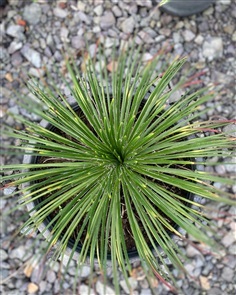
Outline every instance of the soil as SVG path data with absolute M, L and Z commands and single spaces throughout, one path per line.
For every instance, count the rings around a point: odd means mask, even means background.
M 127 248 L 131 256 L 136 253 L 136 249 L 135 242 L 128 219 L 127 211 L 125 207 L 125 202 L 123 196 L 121 196 L 121 202 L 122 206 L 121 210 L 122 214 L 122 223 L 124 236 Z M 185 198 L 191 198 L 189 193 L 179 188 L 162 183 L 159 181 L 153 179 L 151 180 L 157 183 L 162 187 L 164 186 L 167 190 L 175 193 Z M 138 217 L 137 212 L 133 203 L 131 203 L 132 209 L 133 212 L 138 221 L 139 226 L 147 243 L 150 244 L 149 239 L 144 228 L 141 221 Z M 57 128 L 51 126 L 50 130 L 66 138 L 78 143 L 78 141 L 63 132 Z M 79 222 L 74 232 L 71 237 L 70 242 L 73 247 L 73 245 L 75 240 L 80 229 L 83 224 L 83 220 Z M 160 210 L 154 206 L 158 213 L 160 213 L 168 222 L 170 224 L 174 227 L 177 225 L 167 216 Z M 40 164 L 43 163 L 48 162 L 49 158 L 45 157 L 36 157 L 35 162 Z M 81 247 L 86 236 L 86 228 L 82 236 L 78 248 L 82 248 Z M 58 214 L 59 208 L 53 212 L 47 219 L 51 220 Z M 50 158 L 50 163 L 56 163 L 64 161 L 69 161 L 62 159 L 56 159 Z M 83 116 L 83 120 L 90 129 L 94 132 L 90 124 Z M 49 194 L 38 200 L 40 201 L 45 200 L 51 196 Z M 81 110 L 76 110 L 77 114 L 81 117 Z M 191 169 L 191 167 L 183 167 L 183 169 Z M 187 206 L 190 204 L 187 202 L 182 202 Z M 172 168 L 176 168 L 176 165 L 172 165 Z M 63 204 L 65 205 L 71 200 L 69 200 Z M 110 248 L 110 245 L 107 246 Z

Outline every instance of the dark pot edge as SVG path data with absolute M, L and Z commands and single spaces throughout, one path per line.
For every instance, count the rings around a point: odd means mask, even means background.
M 210 5 L 214 4 L 216 0 L 205 0 L 205 1 L 200 3 L 198 2 L 197 1 L 197 6 L 194 6 L 194 4 L 190 6 L 189 4 L 182 6 L 184 4 L 179 4 L 179 6 L 177 2 L 171 2 L 171 1 L 160 7 L 160 10 L 174 16 L 183 17 L 192 16 L 192 15 L 200 13 L 210 7 Z

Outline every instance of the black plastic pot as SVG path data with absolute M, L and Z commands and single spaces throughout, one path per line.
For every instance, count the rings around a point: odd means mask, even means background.
M 43 235 L 47 240 L 50 236 L 51 238 L 51 233 L 52 227 L 46 229 L 51 220 L 52 219 L 48 216 L 44 221 L 38 228 L 39 231 L 43 233 Z M 34 164 L 39 163 L 39 158 L 40 160 L 41 156 L 37 156 L 25 155 L 23 159 L 23 163 L 26 164 Z M 35 207 L 44 200 L 42 199 L 38 199 L 36 200 L 31 202 L 27 204 L 27 208 L 30 213 L 30 215 L 34 215 L 34 210 L 38 210 Z M 127 252 L 131 262 L 132 263 L 139 260 L 139 258 L 137 250 L 131 250 Z M 43 120 L 40 122 L 40 126 L 56 133 L 57 133 L 57 129 L 46 121 Z M 74 241 L 71 237 L 69 240 L 66 252 L 69 257 L 74 245 Z M 78 260 L 79 254 L 81 250 L 82 246 L 78 245 L 75 252 L 74 253 L 73 259 Z M 188 191 L 186 194 L 186 199 L 190 200 L 194 200 L 194 196 L 190 193 Z M 108 254 L 108 259 L 107 266 L 110 267 L 111 265 L 111 255 Z M 78 111 L 79 109 L 78 105 L 73 105 L 73 107 L 74 111 Z M 66 257 L 63 257 L 64 261 L 62 262 L 66 264 Z M 23 184 L 24 188 L 28 186 L 28 184 Z M 175 223 L 173 226 L 177 229 L 178 227 Z M 172 233 L 170 231 L 170 236 L 174 237 Z M 186 202 L 186 205 L 189 206 L 190 204 Z M 89 263 L 89 257 L 88 259 L 88 265 Z M 194 170 L 194 167 L 191 168 Z
M 0 8 L 3 8 L 7 5 L 8 1 L 6 0 L 0 0 Z
M 162 5 L 160 9 L 163 11 L 173 15 L 182 17 L 187 16 L 188 16 L 199 13 L 203 11 L 208 8 L 211 4 L 215 2 L 215 0 L 171 0 L 163 6 Z

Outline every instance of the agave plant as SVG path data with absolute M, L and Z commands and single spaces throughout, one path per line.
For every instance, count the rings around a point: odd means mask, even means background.
M 120 269 L 129 287 L 128 276 L 132 269 L 129 254 L 135 250 L 147 274 L 151 272 L 161 280 L 174 284 L 174 279 L 163 255 L 176 267 L 184 271 L 183 262 L 185 258 L 173 238 L 173 234 L 180 239 L 185 238 L 181 229 L 199 241 L 212 246 L 215 242 L 206 234 L 213 230 L 207 218 L 200 209 L 204 206 L 194 200 L 193 195 L 219 202 L 234 203 L 229 195 L 213 186 L 213 182 L 232 184 L 231 180 L 197 170 L 196 165 L 215 165 L 209 158 L 214 157 L 230 157 L 233 140 L 220 131 L 229 122 L 223 121 L 198 121 L 208 111 L 200 107 L 215 94 L 205 94 L 206 89 L 189 92 L 170 103 L 169 99 L 175 94 L 177 89 L 187 84 L 182 79 L 170 90 L 169 84 L 184 64 L 185 59 L 178 59 L 156 74 L 160 54 L 147 63 L 143 63 L 141 53 L 133 47 L 128 50 L 123 50 L 117 59 L 114 53 L 111 76 L 102 64 L 102 50 L 99 49 L 100 70 L 96 72 L 94 60 L 88 57 L 86 61 L 86 71 L 82 74 L 73 61 L 67 60 L 67 67 L 72 83 L 64 79 L 71 92 L 76 104 L 71 106 L 50 75 L 43 81 L 30 81 L 29 88 L 37 100 L 21 98 L 22 106 L 45 121 L 41 125 L 18 115 L 13 115 L 15 119 L 24 124 L 25 130 L 13 130 L 6 126 L 3 133 L 22 142 L 18 146 L 9 146 L 9 150 L 16 149 L 16 154 L 23 153 L 26 159 L 30 157 L 29 163 L 7 165 L 2 169 L 15 172 L 2 178 L 6 186 L 17 186 L 18 190 L 8 197 L 20 194 L 19 207 L 28 206 L 29 216 L 22 229 L 30 233 L 44 225 L 37 237 L 47 236 L 46 254 L 52 247 L 56 248 L 52 259 L 63 259 L 70 249 L 67 269 L 71 260 L 76 257 L 79 275 L 79 267 L 88 261 L 92 266 L 97 264 L 106 282 L 108 264 L 112 267 L 114 282 L 117 294 L 119 294 L 119 271 Z

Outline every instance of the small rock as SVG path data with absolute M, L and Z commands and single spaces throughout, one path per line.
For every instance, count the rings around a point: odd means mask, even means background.
M 231 232 L 231 231 L 227 233 L 224 237 L 221 242 L 222 242 L 222 243 L 226 248 L 233 244 L 236 240 L 236 234 L 235 232 Z
M 160 35 L 155 38 L 155 42 L 158 43 L 162 42 L 165 38 L 165 36 L 161 35 Z
M 142 30 L 142 32 L 141 30 L 138 34 L 139 36 L 144 42 L 149 44 L 154 42 L 154 40 L 149 34 Z
M 5 75 L 5 79 L 11 83 L 14 81 L 14 80 L 11 73 L 6 73 Z
M 76 49 L 84 49 L 85 47 L 85 43 L 84 39 L 80 36 L 75 36 L 71 38 L 72 47 Z
M 2 249 L 0 249 L 0 260 L 1 262 L 7 259 L 8 257 L 8 255 L 6 251 Z
M 84 278 L 88 277 L 91 271 L 91 268 L 89 266 L 83 265 L 80 269 L 80 275 L 83 279 Z
M 226 126 L 223 128 L 223 131 L 228 135 L 233 136 L 231 137 L 236 137 L 236 124 L 230 124 Z
M 44 53 L 47 57 L 51 57 L 52 55 L 51 49 L 47 46 L 44 51 Z
M 97 51 L 97 45 L 95 44 L 91 44 L 89 47 L 89 53 L 91 58 L 93 58 L 95 55 Z
M 12 54 L 18 50 L 22 48 L 23 44 L 24 43 L 20 42 L 12 41 L 9 47 L 8 46 L 8 50 L 9 54 Z
M 86 7 L 86 5 L 87 4 L 83 3 L 83 1 L 79 1 L 78 0 L 77 5 L 78 10 L 83 11 L 85 11 Z
M 199 279 L 200 279 L 200 283 L 203 289 L 205 290 L 209 290 L 210 289 L 210 285 L 209 280 L 208 278 L 204 276 L 200 276 Z
M 234 270 L 228 267 L 224 267 L 223 270 L 222 275 L 222 279 L 228 282 L 232 282 L 234 275 Z
M 61 288 L 59 279 L 56 279 L 54 283 L 54 288 L 53 289 L 54 293 L 52 294 L 60 294 L 60 292 Z
M 199 45 L 201 45 L 203 43 L 204 37 L 201 35 L 197 35 L 197 36 L 194 40 L 195 43 Z
M 32 263 L 30 261 L 28 264 L 27 262 L 25 269 L 24 267 L 24 271 L 23 271 L 25 276 L 29 278 L 30 278 L 34 267 Z
M 140 295 L 152 295 L 152 293 L 150 289 L 142 289 Z
M 185 268 L 187 272 L 190 276 L 194 276 L 194 272 L 195 266 L 193 264 L 189 263 L 190 264 L 186 264 L 185 267 Z
M 174 43 L 177 43 L 182 42 L 183 39 L 179 32 L 178 31 L 173 33 L 173 37 Z
M 28 288 L 28 293 L 31 294 L 36 293 L 37 292 L 39 288 L 38 285 L 37 285 L 33 283 L 29 283 L 28 286 L 27 290 Z
M 211 61 L 216 58 L 222 57 L 223 51 L 223 43 L 222 38 L 218 37 L 212 37 L 205 41 L 204 40 L 203 47 L 203 56 L 205 57 L 210 61 Z
M 64 42 L 68 42 L 69 41 L 68 38 L 69 31 L 66 27 L 62 27 L 60 31 L 60 36 L 62 41 Z
M 130 289 L 129 288 L 129 287 L 126 282 L 125 280 L 120 281 L 120 284 L 124 291 L 128 294 L 130 294 L 130 290 L 131 288 L 132 291 L 136 289 L 138 285 L 137 279 L 136 281 L 134 278 L 130 277 L 128 279 L 130 286 Z
M 47 273 L 47 281 L 50 283 L 54 283 L 56 279 L 56 275 L 54 271 L 50 269 Z
M 45 290 L 46 292 L 47 282 L 45 281 L 41 281 L 39 284 L 39 289 L 42 294 Z
M 224 165 L 217 165 L 215 168 L 216 172 L 221 175 L 225 174 L 226 173 L 226 169 Z
M 232 173 L 236 173 L 236 167 L 235 162 L 236 164 L 236 159 L 235 157 L 233 158 L 228 160 L 227 163 L 226 165 L 225 163 L 225 165 L 227 172 Z M 230 164 L 231 163 L 233 164 Z
M 0 280 L 1 282 L 9 276 L 9 271 L 6 269 L 4 269 L 0 268 Z M 9 295 L 9 293 L 7 294 Z
M 39 53 L 35 50 L 31 48 L 30 48 L 28 44 L 26 44 L 26 46 L 25 44 L 21 50 L 22 55 L 33 65 L 37 68 L 40 68 L 41 66 L 41 58 Z
M 234 31 L 234 27 L 235 29 L 234 25 L 226 25 L 223 29 L 225 30 L 223 31 L 230 35 L 232 35 Z
M 107 66 L 107 70 L 110 72 L 114 71 L 112 70 L 116 71 L 118 64 L 116 61 L 111 61 Z
M 232 41 L 236 41 L 236 30 L 232 35 Z
M 133 17 L 132 16 L 128 18 L 122 22 L 121 27 L 121 28 L 123 32 L 128 34 L 133 33 L 133 32 L 135 25 L 135 21 Z
M 8 187 L 3 190 L 3 193 L 5 196 L 10 195 L 16 190 L 16 187 L 12 186 L 13 187 Z M 18 112 L 14 114 L 17 114 L 20 112 L 18 111 Z M 14 113 L 14 110 L 12 110 L 13 112 Z M 18 110 L 18 107 L 17 108 Z
M 159 32 L 160 34 L 165 36 L 168 37 L 171 35 L 171 30 L 168 28 L 163 28 L 159 30 Z
M 12 25 L 8 27 L 6 31 L 6 35 L 7 34 L 12 37 L 16 38 L 20 40 L 23 40 L 25 37 L 23 33 L 24 32 L 24 28 L 22 26 L 18 25 Z
M 218 288 L 212 288 L 208 291 L 207 295 L 222 295 L 222 290 Z
M 103 285 L 100 281 L 97 281 L 96 286 L 96 291 L 101 295 L 115 295 L 115 291 L 110 287 L 106 285 L 106 287 L 104 287 L 104 283 Z
M 102 29 L 106 29 L 114 25 L 116 21 L 114 16 L 112 12 L 110 11 L 106 11 L 103 16 L 101 16 L 100 24 Z
M 68 13 L 66 10 L 59 8 L 61 7 L 57 7 L 53 9 L 53 12 L 56 17 L 62 18 L 66 18 Z
M 46 43 L 49 47 L 53 47 L 54 46 L 54 42 L 53 38 L 51 34 L 49 34 L 46 39 Z
M 30 24 L 34 25 L 38 23 L 39 23 L 41 16 L 41 7 L 40 5 L 36 3 L 32 3 L 31 5 L 27 6 L 26 5 L 23 12 L 23 16 L 26 21 Z
M 81 11 L 80 10 L 77 14 L 78 19 L 79 19 L 83 22 L 84 22 L 88 25 L 92 24 L 91 23 L 91 20 L 89 16 L 83 12 Z
M 208 9 L 203 12 L 203 15 L 209 16 L 207 15 L 212 15 L 214 11 L 214 9 L 211 5 Z
M 144 53 L 142 57 L 142 61 L 145 62 L 146 62 L 152 59 L 153 57 L 154 56 L 149 53 Z
M 101 16 L 103 13 L 103 6 L 101 5 L 99 5 L 95 7 L 94 10 L 94 11 L 97 16 Z
M 136 3 L 138 6 L 150 8 L 152 7 L 152 1 L 150 0 L 136 0 Z
M 9 257 L 13 259 L 18 259 L 22 261 L 26 261 L 29 257 L 31 254 L 28 252 L 26 250 L 24 246 L 19 246 L 19 247 L 14 249 L 9 253 Z
M 23 59 L 21 54 L 19 53 L 21 52 L 16 52 L 12 54 L 11 61 L 12 65 L 17 67 L 18 66 L 22 63 Z
M 115 5 L 115 6 L 112 7 L 112 11 L 116 17 L 118 17 L 122 16 L 122 12 L 119 7 Z
M 178 43 L 174 45 L 174 50 L 177 55 L 180 56 L 183 54 L 184 50 L 184 48 L 182 44 L 180 43 Z
M 206 265 L 205 265 L 203 270 L 202 271 L 202 275 L 204 276 L 208 276 L 210 272 L 213 268 L 213 264 L 211 262 L 207 262 Z
M 192 41 L 195 37 L 195 35 L 192 31 L 188 30 L 184 30 L 186 31 L 183 31 L 183 36 L 185 41 L 188 42 Z
M 90 287 L 84 284 L 81 284 L 79 287 L 79 294 L 82 295 L 86 295 L 90 294 L 91 295 L 95 295 L 95 293 L 93 289 L 89 288 Z M 102 294 L 104 293 L 100 293 L 98 294 Z

